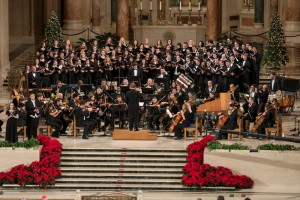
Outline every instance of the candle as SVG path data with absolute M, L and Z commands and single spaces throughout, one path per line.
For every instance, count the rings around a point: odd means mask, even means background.
M 143 10 L 142 0 L 140 0 L 140 10 Z
M 159 5 L 159 10 L 162 10 L 162 2 L 160 0 Z
M 198 5 L 198 9 L 200 12 L 201 8 L 201 0 L 199 0 Z
M 191 10 L 191 1 L 189 1 L 189 10 Z
M 153 10 L 152 4 L 152 0 L 150 2 L 150 10 Z
M 182 2 L 180 0 L 179 5 L 179 10 L 182 10 Z

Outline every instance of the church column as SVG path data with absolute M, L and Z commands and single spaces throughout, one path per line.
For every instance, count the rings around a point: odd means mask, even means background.
M 219 33 L 220 21 L 219 15 L 221 11 L 219 8 L 220 8 L 220 1 L 222 0 L 208 0 L 207 3 L 207 11 L 206 15 L 207 17 L 206 34 L 206 38 L 207 40 L 210 39 L 214 41 L 216 41 L 218 37 Z
M 82 30 L 83 28 L 83 9 L 82 11 L 83 5 L 83 0 L 64 0 L 64 19 L 63 23 L 64 23 L 63 29 L 68 30 Z
M 207 7 L 206 16 L 207 20 L 206 27 L 206 38 L 207 40 L 212 39 L 210 40 L 216 41 L 218 38 L 220 23 L 220 19 L 219 15 L 221 15 L 220 5 L 221 1 L 222 0 L 210 0 L 208 1 L 207 2 Z
M 100 14 L 100 0 L 92 0 L 92 29 L 97 32 L 100 32 L 101 17 Z
M 123 37 L 128 41 L 129 37 L 129 13 L 128 6 L 129 8 L 128 1 L 129 0 L 117 0 L 117 15 L 116 32 L 118 36 Z
M 9 10 L 8 0 L 1 0 L 0 3 L 0 42 L 0 74 L 1 72 L 0 80 L 1 82 L 0 83 L 3 84 L 3 80 L 6 78 L 7 72 L 10 66 L 9 57 L 9 19 L 8 8 Z
M 255 0 L 255 27 L 258 28 L 263 28 L 264 16 L 264 1 L 262 0 Z
M 300 10 L 299 12 L 300 5 L 300 1 L 298 0 L 286 0 L 285 3 L 285 31 L 289 31 L 298 32 L 300 31 Z

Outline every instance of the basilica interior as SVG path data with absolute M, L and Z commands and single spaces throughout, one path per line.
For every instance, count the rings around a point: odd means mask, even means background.
M 156 45 L 157 41 L 161 40 L 164 47 L 169 39 L 175 44 L 193 41 L 196 46 L 202 41 L 206 45 L 208 40 L 216 45 L 229 38 L 233 38 L 256 47 L 259 55 L 263 57 L 270 26 L 270 20 L 274 13 L 278 13 L 282 20 L 289 62 L 276 72 L 278 76 L 300 81 L 300 0 L 294 0 L 0 0 L 0 104 L 7 105 L 12 101 L 11 91 L 18 84 L 25 65 L 33 66 L 36 58 L 36 52 L 40 45 L 45 39 L 45 29 L 52 12 L 55 12 L 61 25 L 63 40 L 70 40 L 74 46 L 108 33 L 115 34 L 125 39 L 127 44 L 133 44 L 136 39 L 142 45 L 146 38 L 152 46 Z M 88 140 L 83 140 L 79 137 L 74 138 L 71 128 L 67 130 L 68 134 L 57 139 L 63 144 L 63 167 L 66 173 L 52 189 L 23 188 L 14 186 L 0 186 L 0 199 L 14 200 L 19 199 L 81 199 L 80 196 L 96 196 L 89 199 L 100 199 L 101 194 L 117 193 L 138 196 L 136 199 L 179 200 L 214 200 L 221 194 L 227 199 L 296 199 L 300 199 L 299 187 L 300 163 L 300 151 L 276 152 L 250 152 L 259 145 L 272 143 L 277 144 L 290 144 L 300 148 L 299 136 L 300 108 L 298 89 L 291 94 L 295 97 L 291 109 L 282 116 L 282 132 L 281 137 L 287 140 L 249 138 L 245 137 L 241 140 L 234 136 L 232 140 L 221 140 L 223 144 L 241 143 L 250 147 L 250 151 L 245 152 L 231 151 L 205 151 L 205 162 L 215 166 L 222 165 L 232 169 L 235 174 L 246 174 L 254 180 L 254 187 L 250 189 L 232 190 L 221 189 L 207 190 L 185 190 L 180 182 L 181 174 L 177 174 L 183 166 L 185 151 L 188 145 L 194 143 L 194 137 L 189 137 L 185 140 L 174 140 L 164 134 L 159 134 L 156 141 L 120 140 L 115 140 L 110 136 L 106 136 L 101 133 Z M 127 181 L 109 174 L 118 173 L 109 167 L 102 167 L 108 171 L 98 171 L 92 164 L 92 158 L 85 160 L 82 152 L 71 154 L 80 149 L 91 156 L 99 149 L 101 155 L 107 151 L 118 159 L 122 159 L 115 154 L 122 154 L 125 149 L 129 149 L 133 155 L 129 159 L 135 160 L 135 152 L 146 156 L 138 159 L 148 160 L 152 156 L 154 161 L 155 156 L 166 156 L 175 153 L 174 162 L 165 167 L 163 162 L 160 169 L 152 163 L 147 168 L 154 168 L 153 177 L 163 176 L 171 178 L 165 185 L 158 180 L 158 186 L 154 188 L 155 182 L 150 183 L 151 176 L 134 165 L 128 174 L 132 174 L 136 169 L 138 175 L 129 176 Z M 271 70 L 261 64 L 259 74 L 259 85 L 269 84 Z M 72 162 L 72 156 L 79 156 L 77 163 L 91 162 L 87 169 L 79 175 L 76 171 L 76 162 Z M 4 140 L 6 127 L 7 116 L 2 112 L 0 118 L 4 122 L 0 140 Z M 117 168 L 124 165 L 108 159 L 107 163 Z M 112 182 L 99 184 L 103 173 Z M 13 159 L 2 154 L 1 163 L 8 162 Z M 130 183 L 134 189 L 126 188 L 126 181 Z M 162 168 L 166 173 L 155 174 Z M 142 185 L 134 181 L 139 179 L 143 181 Z M 88 174 L 96 169 L 95 176 Z M 122 199 L 122 196 L 108 199 Z M 75 171 L 69 171 L 71 167 L 75 167 Z M 100 157 L 99 161 L 101 166 L 103 161 Z M 19 135 L 19 141 L 24 137 Z

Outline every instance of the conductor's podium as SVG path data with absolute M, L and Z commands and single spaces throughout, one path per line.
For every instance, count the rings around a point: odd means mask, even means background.
M 150 133 L 150 130 L 147 130 L 131 131 L 123 129 L 115 129 L 112 134 L 113 141 L 114 140 L 157 140 L 157 134 Z

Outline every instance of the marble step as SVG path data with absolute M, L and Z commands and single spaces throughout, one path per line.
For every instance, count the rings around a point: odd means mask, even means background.
M 143 163 L 145 162 L 150 163 L 186 163 L 186 159 L 184 158 L 165 158 L 161 159 L 155 158 L 149 157 L 151 158 L 143 158 L 135 157 L 137 158 L 127 157 L 129 158 L 115 157 L 108 158 L 106 157 L 75 157 L 63 156 L 62 155 L 61 160 L 62 163 L 67 162 L 119 162 L 124 161 L 122 162 Z
M 60 184 L 62 183 L 66 184 L 73 183 L 88 184 L 101 184 L 105 183 L 106 184 L 119 184 L 117 183 L 126 184 L 155 184 L 162 185 L 166 184 L 177 185 L 182 184 L 181 181 L 181 179 L 149 179 L 145 178 L 133 179 L 123 179 L 122 177 L 116 178 L 118 179 L 110 178 L 66 178 L 64 177 L 56 180 L 56 184 Z
M 63 172 L 68 172 L 87 173 L 132 173 L 149 173 L 154 174 L 152 173 L 162 174 L 173 173 L 173 174 L 177 173 L 182 175 L 182 169 L 181 167 L 169 168 L 140 168 L 136 167 L 134 168 L 114 167 L 108 168 L 88 167 L 68 166 L 66 167 L 61 167 L 61 171 L 63 175 L 65 173 Z
M 172 154 L 164 152 L 118 152 L 94 152 L 67 152 L 63 151 L 61 155 L 61 156 L 80 157 L 159 157 L 163 158 L 167 157 L 168 158 L 172 157 L 172 158 L 176 157 L 181 158 L 185 158 L 187 154 L 185 153 L 187 152 L 177 153 L 172 153 Z
M 87 167 L 107 168 L 115 168 L 113 167 L 121 168 L 119 167 L 126 168 L 182 168 L 186 163 L 142 163 L 136 163 L 118 162 L 120 163 L 112 162 L 61 162 L 61 167 L 73 167 L 71 166 L 84 168 Z
M 94 178 L 119 178 L 126 179 L 145 178 L 145 177 L 148 179 L 181 179 L 182 175 L 183 174 L 173 173 L 175 174 L 170 173 L 166 174 L 150 173 L 135 173 L 137 174 L 129 173 L 130 174 L 122 173 L 95 173 L 75 172 L 64 172 L 62 176 L 62 178 L 87 178 L 85 179 Z
M 108 148 L 104 149 L 86 148 L 75 148 L 77 149 L 69 148 L 63 148 L 62 151 L 65 152 L 173 152 L 182 153 L 186 153 L 186 150 L 170 149 L 132 149 L 122 148 L 118 149 Z
M 175 185 L 167 184 L 163 185 L 145 184 L 120 184 L 122 183 L 114 184 L 85 184 L 83 185 L 79 183 L 75 183 L 71 184 L 72 183 L 64 184 L 58 183 L 50 187 L 49 185 L 46 190 L 78 190 L 76 189 L 85 190 L 97 190 L 114 191 L 123 189 L 122 190 L 122 191 L 127 190 L 138 190 L 161 191 L 192 191 L 196 192 L 213 191 L 233 191 L 236 189 L 233 187 L 204 187 L 200 188 L 196 187 L 186 187 L 182 185 Z M 6 190 L 10 190 L 14 189 L 18 190 L 22 189 L 21 186 L 14 184 L 4 184 L 2 188 L 0 189 Z M 35 185 L 25 186 L 26 191 L 29 189 L 39 190 L 41 189 L 37 186 Z

